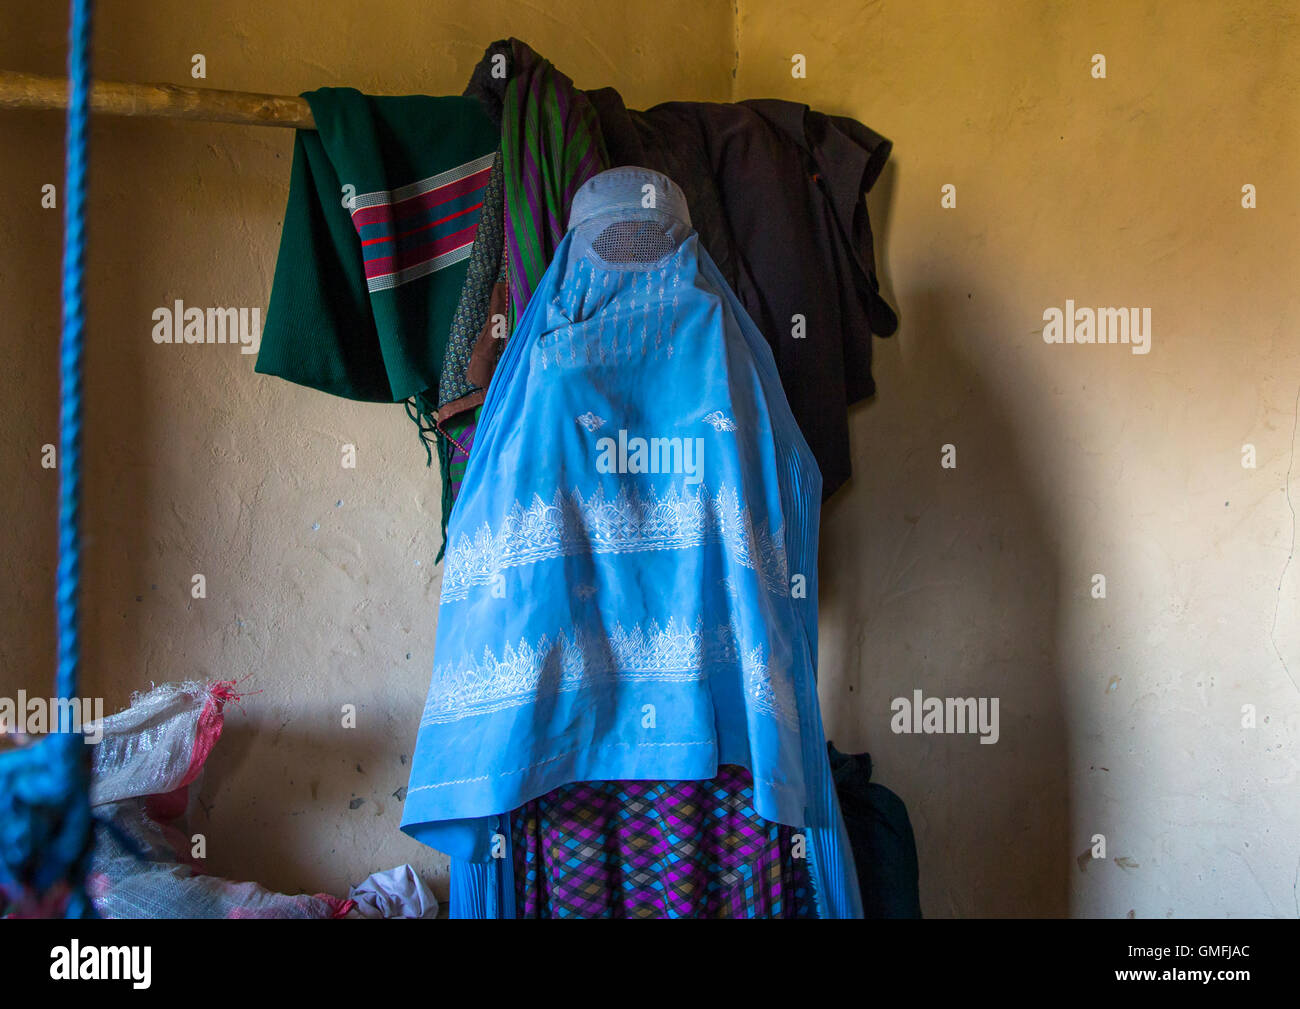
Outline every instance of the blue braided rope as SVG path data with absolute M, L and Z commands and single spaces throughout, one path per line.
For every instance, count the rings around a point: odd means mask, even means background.
M 68 708 L 59 705 L 60 723 L 34 745 L 0 754 L 0 914 L 8 903 L 13 914 L 82 917 L 94 914 L 83 885 L 93 837 L 89 800 L 89 760 L 84 738 L 63 720 Z M 77 698 L 81 656 L 79 627 L 81 466 L 83 394 L 85 216 L 92 0 L 72 0 L 68 66 L 70 91 L 67 117 L 62 282 L 58 519 L 58 563 L 56 589 L 57 654 L 56 691 L 61 698 Z
M 88 114 L 90 82 L 90 25 L 92 0 L 73 0 L 69 61 L 70 92 L 67 121 L 65 198 L 65 232 L 62 273 L 61 411 L 60 415 L 58 565 L 56 596 L 58 639 L 57 689 L 61 697 L 73 697 L 77 695 L 80 661 L 79 600 L 81 558 L 80 554 L 81 468 L 83 394 L 85 217 Z
M 81 467 L 83 391 L 85 214 L 90 67 L 91 0 L 73 0 L 69 60 L 70 91 L 67 121 L 65 197 L 65 234 L 62 271 L 61 403 L 59 465 L 57 610 L 58 644 L 57 691 L 63 698 L 77 695 L 80 660 L 79 630 Z

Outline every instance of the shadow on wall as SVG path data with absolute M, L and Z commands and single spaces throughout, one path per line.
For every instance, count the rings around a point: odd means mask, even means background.
M 1055 523 L 1038 481 L 1020 458 L 1017 432 L 1005 405 L 985 382 L 970 348 L 1008 338 L 1006 334 L 973 332 L 968 306 L 980 303 L 980 318 L 1013 318 L 1014 312 L 993 310 L 955 276 L 940 283 L 910 286 L 895 338 L 875 341 L 878 398 L 851 412 L 855 479 L 823 509 L 821 678 L 828 735 L 840 749 L 871 752 L 878 782 L 898 792 L 907 805 L 917 837 L 923 912 L 928 916 L 1066 916 L 1071 867 L 1068 730 L 1059 657 L 1059 557 Z M 987 698 L 998 702 L 998 742 L 983 745 L 977 733 L 899 733 L 891 728 L 896 697 L 913 704 L 917 689 L 927 698 Z M 886 236 L 897 177 L 891 164 L 870 197 L 877 236 Z M 885 245 L 877 245 L 883 291 L 892 304 Z M 956 446 L 957 468 L 940 467 L 943 445 Z
M 365 873 L 351 880 L 339 866 L 360 846 L 373 853 L 376 830 L 398 837 L 409 764 L 393 759 L 396 744 L 392 731 L 358 729 L 343 733 L 282 727 L 269 733 L 264 722 L 244 716 L 236 707 L 227 707 L 225 730 L 208 763 L 190 827 L 207 835 L 208 873 L 236 880 L 250 879 L 285 892 L 314 892 L 324 885 L 343 898 Z M 262 768 L 266 781 L 284 785 L 273 794 L 250 796 L 244 784 L 250 769 Z M 446 879 L 428 880 L 440 901 L 447 898 Z M 336 741 L 346 739 L 345 749 Z

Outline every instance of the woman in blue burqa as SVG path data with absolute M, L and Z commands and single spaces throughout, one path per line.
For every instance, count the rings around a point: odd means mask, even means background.
M 415 749 L 402 826 L 408 834 L 452 856 L 452 915 L 466 917 L 850 917 L 861 915 L 856 877 L 829 771 L 817 693 L 817 545 L 821 476 L 787 404 L 770 349 L 698 240 L 680 189 L 663 174 L 627 166 L 591 177 L 573 198 L 568 231 L 505 349 L 487 395 L 461 493 L 450 518 L 433 674 Z

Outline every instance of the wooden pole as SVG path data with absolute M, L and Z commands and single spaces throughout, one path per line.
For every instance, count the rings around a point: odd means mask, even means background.
M 304 98 L 187 87 L 166 84 L 139 84 L 95 81 L 91 96 L 91 112 L 134 117 L 167 118 L 252 125 L 316 129 L 310 108 Z M 0 108 L 66 109 L 68 97 L 67 79 L 0 70 Z

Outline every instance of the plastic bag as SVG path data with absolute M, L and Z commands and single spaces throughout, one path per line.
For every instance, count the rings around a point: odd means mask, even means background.
M 237 699 L 233 682 L 167 684 L 134 698 L 129 709 L 104 719 L 102 739 L 94 748 L 91 800 L 96 820 L 96 840 L 87 887 L 98 915 L 108 918 L 342 918 L 354 903 L 328 895 L 289 895 L 276 893 L 252 882 L 236 882 L 204 874 L 198 862 L 190 857 L 190 839 L 185 820 L 190 791 L 222 731 L 225 703 Z

